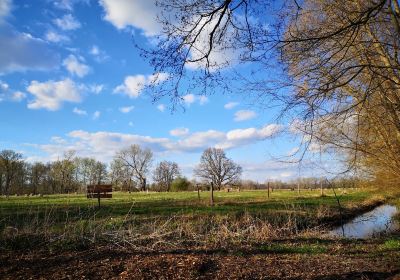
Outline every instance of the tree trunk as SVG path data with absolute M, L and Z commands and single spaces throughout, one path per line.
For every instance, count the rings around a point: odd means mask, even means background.
M 142 191 L 146 191 L 146 178 L 143 178 L 141 181 L 141 189 Z
M 323 190 L 323 186 L 321 181 L 320 184 L 320 195 L 323 196 L 324 195 Z
M 211 184 L 211 190 L 210 205 L 213 206 L 214 204 L 214 185 L 212 181 Z

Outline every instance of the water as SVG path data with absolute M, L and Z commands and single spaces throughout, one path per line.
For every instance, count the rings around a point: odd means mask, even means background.
M 351 221 L 343 225 L 343 229 L 339 227 L 333 230 L 329 234 L 330 236 L 339 237 L 343 237 L 343 230 L 344 232 L 344 237 L 349 238 L 355 238 L 364 239 L 369 238 L 385 233 L 390 233 L 400 228 L 399 224 L 393 219 L 398 210 L 395 206 L 389 205 L 382 205 L 369 212 L 368 212 L 357 217 Z

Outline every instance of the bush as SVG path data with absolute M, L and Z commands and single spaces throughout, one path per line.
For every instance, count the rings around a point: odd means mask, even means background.
M 189 190 L 190 184 L 189 180 L 187 178 L 183 177 L 178 177 L 180 178 L 176 178 L 171 184 L 171 191 L 185 191 Z

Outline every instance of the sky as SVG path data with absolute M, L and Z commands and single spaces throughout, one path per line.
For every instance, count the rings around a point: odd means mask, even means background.
M 131 0 L 42 0 L 34 1 L 0 0 L 0 149 L 12 149 L 22 153 L 27 161 L 52 161 L 62 158 L 64 151 L 75 150 L 78 156 L 88 156 L 109 163 L 117 151 L 135 143 L 154 151 L 154 165 L 161 160 L 172 160 L 179 164 L 185 176 L 192 177 L 192 170 L 199 161 L 202 151 L 208 147 L 224 148 L 228 156 L 243 167 L 243 178 L 263 182 L 267 180 L 287 180 L 300 176 L 319 176 L 319 171 L 312 165 L 304 162 L 300 165 L 287 163 L 287 156 L 298 150 L 299 138 L 284 133 L 290 124 L 276 122 L 277 110 L 260 110 L 246 100 L 246 95 L 240 92 L 226 95 L 216 93 L 208 96 L 200 96 L 190 93 L 184 96 L 180 107 L 172 112 L 169 99 L 162 99 L 154 103 L 149 95 L 144 92 L 143 87 L 154 79 L 152 69 L 147 61 L 143 60 L 134 45 L 134 41 L 145 47 L 153 44 L 152 39 L 161 29 L 156 19 L 157 9 L 153 1 Z M 158 79 L 166 78 L 169 73 L 159 73 Z

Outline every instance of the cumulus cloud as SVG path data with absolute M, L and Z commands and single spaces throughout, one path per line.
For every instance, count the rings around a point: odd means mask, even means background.
M 184 136 L 188 134 L 189 133 L 189 129 L 184 127 L 179 127 L 181 128 L 175 128 L 177 129 L 170 130 L 170 134 L 171 136 L 175 136 L 179 137 L 180 136 Z
M 204 95 L 198 96 L 197 96 L 193 94 L 188 94 L 183 96 L 182 95 L 182 99 L 183 103 L 189 106 L 194 103 L 197 102 L 201 105 L 203 105 L 207 103 L 209 101 L 207 96 L 202 96 Z
M 226 103 L 224 106 L 225 109 L 229 110 L 234 108 L 240 104 L 237 102 L 228 102 L 230 103 Z
M 90 69 L 91 68 L 83 63 L 82 62 L 83 58 L 79 58 L 79 59 L 73 55 L 69 55 L 63 62 L 63 66 L 73 75 L 75 75 L 79 77 L 83 77 L 87 75 L 89 73 Z
M 60 59 L 57 53 L 50 48 L 47 42 L 41 39 L 33 37 L 33 36 L 27 33 L 22 33 L 17 31 L 11 26 L 5 23 L 6 24 L 0 24 L 0 74 L 10 72 L 32 70 L 48 70 L 56 68 L 59 64 Z
M 145 1 L 139 0 L 100 0 L 100 3 L 103 8 L 105 12 L 104 19 L 108 21 L 116 27 L 116 28 L 121 29 L 125 28 L 129 26 L 137 28 L 143 30 L 146 36 L 152 36 L 157 34 L 161 31 L 161 27 L 157 21 L 157 13 L 158 9 L 155 4 L 155 0 L 149 0 Z
M 164 73 L 156 73 L 158 74 L 148 75 L 147 76 L 143 75 L 128 76 L 124 79 L 124 83 L 116 87 L 113 92 L 116 93 L 121 93 L 126 95 L 130 97 L 131 98 L 138 98 L 145 86 L 152 84 L 156 84 L 165 80 L 168 78 L 168 74 Z
M 71 39 L 69 37 L 58 33 L 54 31 L 48 31 L 45 35 L 45 39 L 50 42 L 56 43 L 63 42 L 67 42 Z
M 120 106 L 119 111 L 123 113 L 127 113 L 131 112 L 134 108 L 134 106 L 127 106 L 125 107 L 121 107 Z
M 60 29 L 65 30 L 74 30 L 80 28 L 81 26 L 80 22 L 75 19 L 71 14 L 67 14 L 62 17 L 63 18 L 58 18 L 53 20 L 53 23 L 57 25 Z
M 235 115 L 234 119 L 236 122 L 249 120 L 255 118 L 257 115 L 254 111 L 250 110 L 240 110 L 236 112 Z
M 179 139 L 163 137 L 154 137 L 143 135 L 102 131 L 98 132 L 89 132 L 82 130 L 71 131 L 66 137 L 62 138 L 58 137 L 56 141 L 52 140 L 49 144 L 43 145 L 38 145 L 39 148 L 49 154 L 50 158 L 56 158 L 62 155 L 64 151 L 75 150 L 79 156 L 87 156 L 94 157 L 100 160 L 108 161 L 112 159 L 116 152 L 133 144 L 137 144 L 151 149 L 156 153 L 195 153 L 200 152 L 209 147 L 218 147 L 227 149 L 231 149 L 259 142 L 274 136 L 280 131 L 280 126 L 275 124 L 270 124 L 258 129 L 253 128 L 233 130 L 226 132 L 214 130 L 200 131 L 192 133 L 186 128 L 178 128 L 170 131 L 171 136 L 179 136 Z M 132 121 L 128 125 L 133 126 Z
M 78 115 L 87 115 L 87 111 L 79 109 L 76 107 L 74 107 L 73 112 L 74 113 Z
M 27 87 L 27 91 L 33 96 L 33 100 L 29 101 L 28 106 L 29 109 L 46 109 L 52 111 L 58 110 L 64 102 L 71 102 L 76 103 L 81 101 L 81 92 L 79 86 L 69 79 L 57 81 L 52 80 L 45 82 L 31 81 L 30 85 Z
M 258 129 L 253 127 L 244 129 L 237 129 L 229 131 L 226 135 L 226 141 L 217 145 L 220 148 L 226 149 L 244 145 L 251 143 L 255 141 L 261 141 L 269 138 L 277 134 L 282 131 L 283 127 L 277 124 L 270 124 Z

